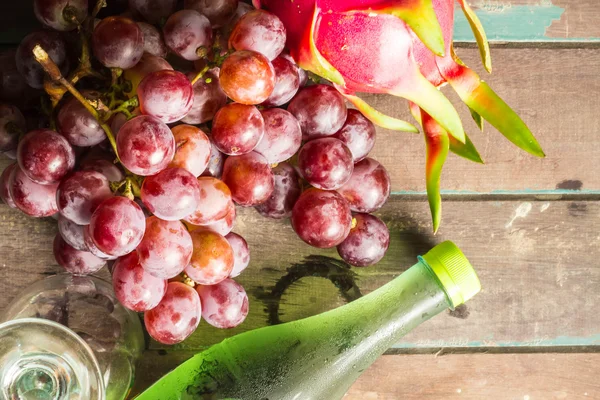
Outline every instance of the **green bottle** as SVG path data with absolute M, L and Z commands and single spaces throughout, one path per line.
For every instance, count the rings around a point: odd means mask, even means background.
M 279 325 L 266 327 L 243 333 L 227 339 L 192 357 L 138 396 L 136 400 L 215 399 L 272 400 L 332 400 L 341 399 L 358 376 L 382 354 L 403 336 L 421 323 L 449 308 L 453 309 L 479 292 L 480 284 L 473 268 L 458 247 L 449 241 L 439 244 L 419 259 L 417 263 L 389 283 L 361 298 L 339 308 L 308 318 Z

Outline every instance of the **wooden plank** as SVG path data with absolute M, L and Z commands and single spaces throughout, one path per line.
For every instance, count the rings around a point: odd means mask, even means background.
M 597 382 L 600 354 L 594 353 L 580 354 L 537 353 L 533 354 L 446 354 L 442 356 L 428 355 L 383 355 L 359 377 L 343 399 L 348 400 L 422 400 L 426 399 L 463 400 L 509 400 L 600 399 L 600 386 Z M 137 379 L 132 394 L 141 392 L 167 372 L 189 357 L 192 353 L 176 352 L 161 355 L 156 352 L 147 351 L 138 366 Z
M 245 323 L 233 330 L 218 330 L 203 322 L 194 335 L 176 348 L 181 349 L 199 349 L 237 333 L 279 321 L 284 322 L 309 316 L 343 304 L 348 300 L 369 292 L 389 281 L 415 262 L 417 257 L 442 240 L 451 239 L 464 249 L 480 276 L 484 291 L 457 312 L 447 312 L 429 321 L 404 338 L 396 347 L 402 348 L 549 346 L 600 345 L 600 298 L 595 294 L 600 283 L 600 237 L 596 226 L 600 215 L 600 201 L 448 201 L 444 203 L 444 220 L 438 236 L 432 236 L 428 205 L 424 202 L 395 197 L 378 213 L 391 229 L 391 245 L 387 256 L 375 267 L 349 270 L 340 262 L 335 249 L 318 250 L 301 243 L 288 223 L 261 218 L 253 209 L 240 209 L 236 229 L 249 241 L 252 259 L 249 269 L 238 278 L 250 295 L 250 313 Z M 55 222 L 35 220 L 0 206 L 2 264 L 0 284 L 0 310 L 24 287 L 47 273 L 58 271 L 51 253 L 51 238 Z M 156 342 L 150 348 L 162 348 Z
M 600 102 L 600 82 L 597 78 L 597 67 L 600 63 L 600 49 L 493 49 L 494 75 L 486 75 L 477 68 L 491 85 L 525 120 L 539 139 L 547 155 L 545 159 L 533 157 L 518 149 L 487 124 L 483 133 L 478 131 L 466 108 L 449 88 L 445 88 L 462 116 L 464 124 L 487 164 L 481 165 L 450 155 L 442 176 L 442 189 L 447 193 L 492 193 L 558 194 L 571 192 L 574 188 L 584 193 L 600 194 L 600 175 L 595 173 L 597 161 L 600 157 L 600 120 L 597 116 L 597 106 Z M 372 156 L 382 162 L 390 172 L 394 192 L 404 194 L 424 191 L 424 141 L 420 135 L 378 129 L 377 141 Z M 405 101 L 388 96 L 365 96 L 376 108 L 411 121 Z M 468 65 L 480 66 L 479 56 L 476 49 L 463 49 L 457 50 Z M 0 169 L 9 162 L 0 158 Z

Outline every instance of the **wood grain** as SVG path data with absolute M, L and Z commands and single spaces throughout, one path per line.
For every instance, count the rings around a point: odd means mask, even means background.
M 348 400 L 466 400 L 548 400 L 579 399 L 584 400 L 600 398 L 600 385 L 597 381 L 600 353 L 577 354 L 537 353 L 533 354 L 445 354 L 440 356 L 430 355 L 383 355 L 359 377 L 343 399 Z M 191 356 L 190 352 L 170 352 L 162 355 L 153 351 L 147 351 L 138 366 L 146 373 L 138 377 L 132 395 L 142 391 L 171 369 Z

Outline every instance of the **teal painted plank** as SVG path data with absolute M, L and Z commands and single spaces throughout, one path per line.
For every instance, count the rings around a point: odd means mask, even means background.
M 531 189 L 509 190 L 493 190 L 489 192 L 484 192 L 469 190 L 445 190 L 441 189 L 441 195 L 507 195 L 524 196 L 532 196 L 555 195 L 571 195 L 575 194 L 580 195 L 600 195 L 600 189 L 580 189 L 576 190 L 566 189 L 557 189 L 537 190 Z M 426 191 L 392 191 L 391 195 L 412 196 L 421 196 L 426 195 Z
M 492 338 L 484 340 L 473 341 L 459 340 L 455 342 L 451 342 L 444 340 L 431 341 L 401 342 L 394 345 L 392 349 L 425 349 L 442 347 L 465 348 L 496 347 L 543 347 L 592 346 L 600 345 L 600 334 L 596 334 L 588 337 L 566 336 L 559 336 L 552 338 L 541 338 L 523 341 L 496 341 Z

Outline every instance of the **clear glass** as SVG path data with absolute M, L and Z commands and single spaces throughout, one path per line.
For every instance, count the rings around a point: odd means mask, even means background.
M 416 326 L 452 306 L 438 279 L 423 259 L 397 278 L 373 292 L 349 304 L 316 316 L 280 325 L 262 328 L 235 336 L 215 345 L 186 362 L 173 373 L 157 383 L 136 399 L 140 400 L 161 399 L 227 399 L 330 400 L 341 399 L 357 377 L 385 351 Z
M 24 399 L 90 399 L 123 400 L 129 392 L 135 378 L 135 363 L 143 351 L 144 343 L 143 331 L 138 315 L 124 308 L 115 297 L 111 284 L 96 277 L 61 274 L 36 282 L 20 294 L 7 308 L 0 321 L 8 321 L 0 326 L 0 340 L 11 337 L 9 344 L 2 343 L 0 357 L 28 361 L 19 361 L 19 368 L 32 371 L 15 374 L 4 362 L 0 363 L 0 375 L 3 391 L 12 384 L 19 385 L 18 374 L 29 376 L 35 381 L 37 374 L 36 363 L 44 363 L 47 357 L 56 359 L 55 367 L 64 361 L 68 367 L 61 370 L 67 378 L 55 380 L 62 390 L 67 390 L 68 396 L 55 397 L 51 387 L 35 383 L 41 388 Z M 82 382 L 86 379 L 91 382 L 98 371 L 103 385 L 98 393 L 85 397 L 80 391 L 69 386 L 73 381 Z M 30 335 L 15 336 L 15 327 L 29 331 Z M 73 348 L 74 353 L 63 359 L 67 347 Z M 22 398 L 9 396 L 1 392 L 7 399 Z M 57 322 L 50 325 L 46 320 Z M 89 362 L 90 351 L 93 362 Z M 58 323 L 63 329 L 56 328 Z M 24 348 L 30 349 L 24 354 Z

